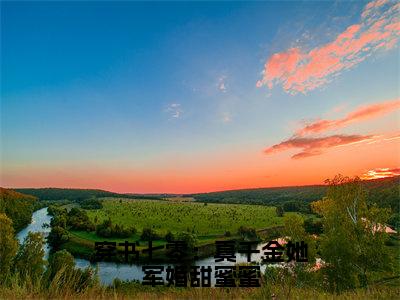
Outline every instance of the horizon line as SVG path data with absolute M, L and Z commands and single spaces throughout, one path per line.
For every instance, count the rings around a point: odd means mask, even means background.
M 317 184 L 295 185 L 283 185 L 275 186 L 253 187 L 235 189 L 217 190 L 202 192 L 183 193 L 179 193 L 155 192 L 148 193 L 126 192 L 118 192 L 104 189 L 100 188 L 85 188 L 63 187 L 6 187 L 0 186 L 0 188 L 15 190 L 16 189 L 60 189 L 83 190 L 98 190 L 113 193 L 125 195 L 130 195 L 128 194 L 135 195 L 187 195 L 200 194 L 215 193 L 233 191 L 247 190 L 266 189 L 298 187 L 324 186 L 327 186 L 326 182 L 321 184 Z M 361 179 L 361 181 L 374 181 L 395 178 L 400 177 L 400 175 L 396 175 L 394 176 L 390 176 L 381 178 Z

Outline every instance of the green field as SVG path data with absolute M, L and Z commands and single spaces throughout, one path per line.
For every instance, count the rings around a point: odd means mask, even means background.
M 117 199 L 105 199 L 103 202 L 103 208 L 99 210 L 87 210 L 88 214 L 93 222 L 97 216 L 97 224 L 110 217 L 113 223 L 130 227 L 135 227 L 139 233 L 146 227 L 152 228 L 161 235 L 166 234 L 169 230 L 174 233 L 185 231 L 193 232 L 199 236 L 212 235 L 222 235 L 228 230 L 234 235 L 240 226 L 246 226 L 258 229 L 266 228 L 282 224 L 282 218 L 277 217 L 274 207 L 254 205 L 218 204 L 207 204 L 191 202 L 180 202 L 149 200 L 135 200 Z

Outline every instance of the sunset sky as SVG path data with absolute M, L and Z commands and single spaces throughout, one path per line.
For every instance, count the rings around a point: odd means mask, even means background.
M 0 185 L 4 187 L 52 187 L 97 188 L 118 192 L 147 193 L 189 193 L 242 188 L 319 184 L 339 173 L 369 179 L 400 174 L 400 111 L 399 69 L 400 3 L 383 0 L 368 2 L 355 1 L 267 2 L 118 2 L 1 2 L 1 164 Z

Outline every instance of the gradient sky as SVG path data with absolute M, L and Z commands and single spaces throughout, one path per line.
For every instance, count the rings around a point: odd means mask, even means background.
M 312 184 L 319 184 L 337 174 L 375 178 L 400 173 L 399 3 L 383 0 L 368 2 L 318 1 L 308 2 L 143 2 L 1 2 L 1 187 L 56 187 L 99 188 L 119 192 L 156 193 L 185 193 L 244 188 Z

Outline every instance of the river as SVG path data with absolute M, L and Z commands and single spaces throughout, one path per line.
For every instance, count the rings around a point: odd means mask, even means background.
M 136 264 L 119 264 L 111 262 L 99 262 L 94 264 L 85 259 L 75 258 L 75 263 L 78 268 L 85 268 L 89 266 L 96 268 L 97 267 L 99 278 L 102 283 L 108 285 L 112 283 L 115 278 L 118 278 L 122 280 L 137 280 L 142 281 L 144 274 L 142 270 L 142 265 Z M 33 213 L 31 224 L 17 234 L 18 239 L 21 244 L 29 232 L 42 232 L 46 237 L 50 231 L 50 227 L 42 226 L 45 224 L 50 224 L 51 217 L 47 212 L 47 208 L 43 208 Z M 214 269 L 215 264 L 214 257 L 207 257 L 209 258 L 200 259 L 194 262 L 193 265 L 200 266 L 210 266 Z M 261 249 L 264 244 L 261 244 L 256 247 L 260 252 L 256 254 L 252 254 L 252 260 L 254 261 L 261 262 Z M 236 252 L 236 263 L 242 263 L 247 261 L 247 256 Z M 217 262 L 217 266 L 232 266 L 231 262 Z M 46 244 L 44 249 L 45 251 L 45 256 L 47 259 L 50 250 L 49 245 Z M 157 265 L 166 267 L 171 266 L 174 264 L 157 264 Z M 261 265 L 261 272 L 265 271 L 266 267 L 265 265 Z

